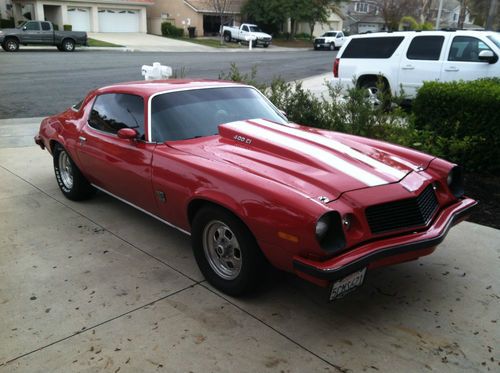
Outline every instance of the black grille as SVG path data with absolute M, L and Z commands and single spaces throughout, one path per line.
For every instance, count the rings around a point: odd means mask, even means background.
M 431 184 L 417 197 L 368 207 L 365 212 L 367 220 L 373 234 L 402 229 L 427 225 L 438 208 L 438 202 Z
M 325 39 L 316 39 L 315 42 L 317 44 L 323 44 L 325 41 Z

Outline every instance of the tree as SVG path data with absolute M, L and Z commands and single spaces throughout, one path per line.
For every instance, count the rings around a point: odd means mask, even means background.
M 290 5 L 288 0 L 248 0 L 242 8 L 241 12 L 245 19 L 259 24 L 263 29 L 272 33 L 280 31 L 283 25 L 288 18 Z
M 230 9 L 232 4 L 232 0 L 207 0 L 207 4 L 208 4 L 210 8 L 214 9 L 214 10 L 219 17 L 221 30 L 220 31 L 220 40 L 221 46 L 223 43 L 223 37 L 222 28 L 226 14 Z
M 377 4 L 380 11 L 384 19 L 386 30 L 398 30 L 400 21 L 403 16 L 412 15 L 415 11 L 415 2 L 411 0 L 377 0 Z

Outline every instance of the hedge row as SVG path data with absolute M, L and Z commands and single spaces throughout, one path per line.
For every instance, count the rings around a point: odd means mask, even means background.
M 182 37 L 184 34 L 184 30 L 175 26 L 168 22 L 163 22 L 161 25 L 162 36 L 173 37 Z
M 454 82 L 444 83 L 430 82 L 423 84 L 413 104 L 415 129 L 431 133 L 436 137 L 431 148 L 441 156 L 458 162 L 471 170 L 491 172 L 496 174 L 500 173 L 500 78 L 492 78 L 466 82 Z

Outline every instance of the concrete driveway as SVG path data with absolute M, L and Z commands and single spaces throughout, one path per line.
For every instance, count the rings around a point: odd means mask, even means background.
M 167 38 L 155 35 L 140 33 L 88 33 L 88 37 L 124 46 L 129 50 L 153 52 L 207 52 L 217 50 L 214 48 L 183 41 L 175 39 Z
M 419 261 L 370 271 L 364 287 L 337 303 L 326 303 L 326 292 L 287 274 L 272 271 L 268 276 L 268 286 L 253 296 L 237 299 L 220 294 L 206 283 L 197 268 L 191 253 L 189 238 L 103 193 L 81 204 L 66 200 L 59 191 L 54 178 L 50 155 L 27 142 L 37 127 L 36 121 L 16 124 L 0 121 L 0 181 L 0 356 L 0 371 L 45 372 L 137 372 L 141 371 L 194 372 L 317 372 L 388 372 L 458 372 L 499 371 L 500 357 L 499 295 L 500 283 L 500 231 L 466 222 L 452 229 L 446 240 L 434 254 Z

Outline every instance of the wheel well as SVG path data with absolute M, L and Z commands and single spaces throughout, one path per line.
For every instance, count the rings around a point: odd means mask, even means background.
M 61 146 L 63 145 L 58 142 L 59 141 L 54 140 L 50 140 L 49 145 L 50 149 L 50 153 L 52 154 L 54 153 L 54 149 L 56 145 L 61 145 Z
M 76 43 L 74 39 L 70 37 L 67 37 L 63 39 L 61 43 L 61 44 L 68 40 L 70 40 L 74 43 Z
M 187 210 L 188 221 L 191 226 L 195 216 L 201 209 L 207 206 L 212 206 L 220 208 L 225 210 L 231 214 L 243 223 L 250 230 L 243 220 L 233 211 L 225 206 L 205 199 L 193 199 L 189 204 Z
M 381 79 L 383 83 L 389 90 L 390 86 L 389 83 L 386 77 L 385 77 L 381 75 L 364 75 L 359 77 L 356 83 L 356 87 L 358 88 L 362 87 L 364 83 L 371 82 L 378 82 L 379 79 Z
M 231 32 L 227 30 L 226 31 L 225 30 L 223 34 L 224 36 L 227 35 L 231 35 Z
M 14 40 L 19 43 L 19 39 L 15 36 L 9 36 L 11 35 L 7 36 L 6 36 L 4 40 L 4 42 L 8 40 Z

